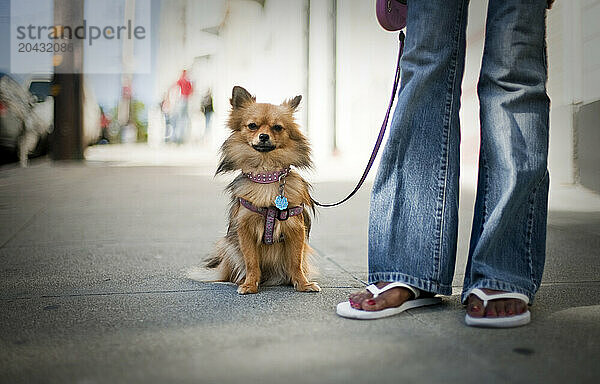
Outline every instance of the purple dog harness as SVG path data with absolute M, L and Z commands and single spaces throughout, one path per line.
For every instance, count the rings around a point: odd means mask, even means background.
M 300 215 L 303 211 L 303 205 L 288 208 L 287 198 L 284 197 L 285 178 L 289 173 L 290 167 L 283 170 L 265 173 L 251 174 L 253 173 L 243 173 L 244 176 L 254 182 L 262 184 L 268 184 L 278 182 L 280 183 L 279 190 L 279 195 L 276 197 L 274 206 L 264 207 L 258 207 L 247 200 L 239 197 L 240 204 L 249 210 L 260 214 L 265 217 L 265 226 L 264 230 L 263 243 L 269 245 L 274 244 L 273 234 L 274 230 L 275 220 L 284 221 L 290 217 Z

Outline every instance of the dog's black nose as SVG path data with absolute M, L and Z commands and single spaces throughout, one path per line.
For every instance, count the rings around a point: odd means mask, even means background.
M 262 133 L 259 135 L 259 139 L 261 142 L 265 142 L 269 140 L 269 135 L 267 134 Z

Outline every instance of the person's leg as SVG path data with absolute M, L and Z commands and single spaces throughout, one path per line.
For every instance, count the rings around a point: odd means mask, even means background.
M 456 253 L 459 162 L 459 112 L 462 76 L 464 68 L 465 40 L 468 0 L 438 0 L 434 1 L 408 1 L 406 48 L 402 61 L 402 82 L 397 104 L 390 127 L 389 137 L 384 150 L 372 193 L 369 226 L 369 282 L 383 286 L 386 282 L 399 281 L 431 293 L 450 294 Z M 359 292 L 350 297 L 355 308 L 374 310 L 399 305 L 410 297 L 409 290 L 395 287 L 373 301 L 369 292 Z
M 180 134 L 181 136 L 179 142 L 181 144 L 185 143 L 188 140 L 190 128 L 189 107 L 189 101 L 187 97 L 184 100 L 183 104 L 182 113 L 182 120 L 183 120 Z
M 540 284 L 544 264 L 548 189 L 549 177 L 547 170 L 549 99 L 546 92 L 547 67 L 545 49 L 545 26 L 546 0 L 490 0 L 487 19 L 485 48 L 478 89 L 480 101 L 481 141 L 478 187 L 468 260 L 462 296 L 462 302 L 469 300 L 467 311 L 473 317 L 494 317 L 518 314 L 526 310 L 526 304 L 519 300 L 493 300 L 485 312 L 480 300 L 472 296 L 468 298 L 469 289 L 478 288 L 487 289 L 487 293 L 498 291 L 522 293 L 531 301 Z

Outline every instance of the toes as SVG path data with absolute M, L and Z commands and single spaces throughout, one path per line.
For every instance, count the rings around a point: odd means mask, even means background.
M 516 314 L 520 314 L 524 313 L 527 309 L 527 304 L 524 302 L 520 300 L 517 300 L 515 307 Z
M 381 294 L 381 295 L 374 299 L 372 293 L 366 290 L 353 293 L 349 296 L 349 301 L 351 306 L 356 309 L 371 311 L 376 311 L 391 307 L 395 307 L 399 306 L 411 297 L 411 292 L 404 288 L 394 288 Z M 384 282 L 380 282 L 376 284 L 379 289 L 381 289 L 390 283 Z
M 376 298 L 367 298 L 361 302 L 362 309 L 368 311 L 376 311 L 388 308 L 397 307 L 401 305 L 405 302 L 410 299 L 411 293 L 407 289 L 403 288 L 394 288 L 390 290 L 385 292 Z
M 487 308 L 485 310 L 485 317 L 489 317 L 491 318 L 512 316 L 524 313 L 526 310 L 526 305 L 523 301 L 516 299 L 511 299 L 507 300 L 495 300 L 488 302 Z
M 468 301 L 467 307 L 467 311 L 470 316 L 479 318 L 483 316 L 484 314 L 484 309 L 482 300 L 478 298 L 478 297 L 474 295 L 470 295 Z
M 352 307 L 357 309 L 361 309 L 361 303 L 366 300 L 372 297 L 371 293 L 367 291 L 359 291 L 361 292 L 356 292 L 351 294 L 349 297 L 349 301 Z
M 485 317 L 495 318 L 498 317 L 498 314 L 496 310 L 496 302 L 492 301 L 489 301 L 485 310 Z
M 363 310 L 370 311 L 377 311 L 382 309 L 385 308 L 385 298 L 382 296 L 380 296 L 376 298 L 375 299 L 371 298 L 366 299 L 361 302 L 361 306 Z
M 506 317 L 506 310 L 505 308 L 507 300 L 499 300 L 495 303 L 496 305 L 496 312 L 498 317 Z
M 357 292 L 350 295 L 349 298 L 352 301 L 358 303 L 362 302 L 367 296 L 365 292 Z
M 473 317 L 491 317 L 489 318 L 506 317 L 519 315 L 527 311 L 527 305 L 524 301 L 517 299 L 492 299 L 487 303 L 487 307 L 483 308 L 483 303 L 476 295 L 470 295 L 467 304 L 467 313 Z M 489 295 L 493 295 L 497 293 L 505 293 L 502 291 L 487 289 L 482 290 Z
M 507 316 L 512 316 L 516 314 L 516 307 L 515 309 L 516 304 L 516 300 L 512 299 L 513 300 L 507 300 L 505 303 L 505 311 Z

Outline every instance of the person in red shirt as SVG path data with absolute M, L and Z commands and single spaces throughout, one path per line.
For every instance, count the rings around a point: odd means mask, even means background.
M 193 86 L 187 76 L 187 71 L 183 70 L 181 75 L 176 84 L 180 91 L 179 112 L 174 124 L 173 141 L 181 145 L 184 141 L 189 123 L 188 106 L 188 101 L 190 96 L 193 92 Z
M 192 93 L 193 91 L 192 83 L 188 80 L 187 75 L 187 71 L 183 69 L 181 76 L 177 82 L 178 87 L 179 85 L 181 95 L 183 99 L 187 100 Z

